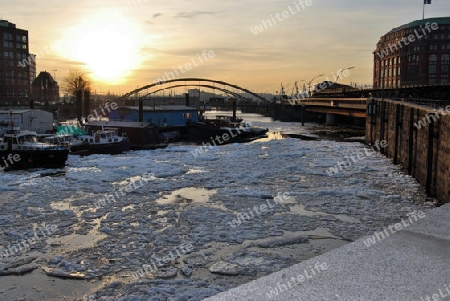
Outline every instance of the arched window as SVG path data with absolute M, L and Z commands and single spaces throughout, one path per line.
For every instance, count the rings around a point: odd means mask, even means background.
M 429 63 L 432 64 L 437 64 L 437 55 L 435 54 L 431 54 L 429 57 Z
M 443 54 L 441 57 L 441 63 L 447 65 L 450 63 L 450 54 Z

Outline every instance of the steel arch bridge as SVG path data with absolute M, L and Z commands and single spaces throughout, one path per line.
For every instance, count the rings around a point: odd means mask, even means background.
M 240 86 L 222 81 L 200 78 L 179 78 L 177 79 L 173 79 L 161 82 L 158 82 L 140 87 L 123 95 L 120 99 L 125 100 L 131 97 L 132 95 L 148 89 L 159 88 L 154 90 L 147 93 L 143 96 L 139 97 L 141 99 L 145 98 L 150 95 L 158 92 L 164 90 L 181 87 L 185 87 L 192 86 L 201 87 L 219 90 L 223 92 L 227 93 L 241 100 L 246 100 L 243 96 L 235 92 L 230 90 L 230 88 L 236 89 L 251 95 L 263 101 L 268 102 L 268 100 L 261 96 L 247 89 L 240 87 Z M 167 85 L 173 83 L 177 83 L 179 82 L 198 82 L 196 83 L 189 84 L 183 83 L 185 84 Z M 211 84 L 216 84 L 228 87 L 227 88 L 214 86 Z M 200 82 L 205 82 L 208 84 L 200 84 Z

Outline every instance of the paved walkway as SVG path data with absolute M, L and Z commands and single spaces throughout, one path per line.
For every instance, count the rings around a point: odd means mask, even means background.
M 280 271 L 204 300 L 212 301 L 269 300 L 346 300 L 406 300 L 433 301 L 450 300 L 450 203 L 427 212 L 421 216 L 404 220 L 400 223 L 389 227 L 373 236 L 367 236 L 347 245 Z

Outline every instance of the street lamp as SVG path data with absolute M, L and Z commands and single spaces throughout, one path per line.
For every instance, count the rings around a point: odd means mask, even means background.
M 350 66 L 352 67 L 348 67 L 340 70 L 336 76 L 336 83 L 339 81 L 341 73 L 345 70 L 349 70 L 355 68 L 355 66 Z
M 312 78 L 308 83 L 309 95 L 312 96 L 311 93 L 311 84 L 315 78 L 322 76 L 324 76 L 324 74 L 319 74 L 321 75 L 317 75 Z
M 56 73 L 57 69 L 52 69 L 52 70 L 54 74 L 54 81 L 56 81 Z

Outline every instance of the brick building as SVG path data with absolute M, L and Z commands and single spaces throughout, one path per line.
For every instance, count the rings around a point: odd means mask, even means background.
M 27 101 L 27 97 L 30 90 L 30 84 L 32 80 L 30 71 L 33 67 L 31 63 L 31 59 L 29 51 L 29 46 L 28 31 L 22 29 L 16 28 L 16 25 L 5 20 L 0 20 L 0 106 L 14 106 L 25 105 Z
M 33 81 L 31 87 L 31 95 L 30 99 L 36 103 L 40 103 L 43 105 L 47 103 L 52 103 L 59 102 L 59 86 L 50 73 L 46 71 L 44 71 L 39 73 L 39 74 Z
M 443 17 L 441 18 L 431 18 L 412 22 L 393 29 L 381 37 L 373 53 L 374 57 L 373 85 L 374 89 L 391 89 L 417 86 L 450 85 L 450 17 Z

